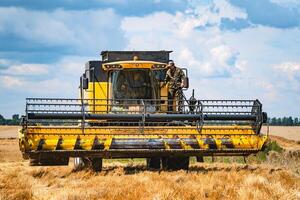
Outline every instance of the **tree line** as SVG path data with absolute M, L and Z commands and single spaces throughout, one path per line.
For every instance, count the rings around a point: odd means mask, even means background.
M 269 125 L 280 126 L 300 126 L 300 122 L 298 117 L 293 118 L 293 117 L 289 116 L 291 117 L 278 117 L 268 118 L 268 121 Z
M 291 117 L 278 117 L 268 118 L 268 121 L 269 125 L 280 126 L 300 126 L 300 120 L 298 117 L 294 117 L 294 118 L 290 116 Z M 8 119 L 4 118 L 0 113 L 0 125 L 19 125 L 21 120 L 19 114 L 14 114 L 11 119 Z
M 21 119 L 19 115 L 17 114 L 12 115 L 12 117 L 13 118 L 9 119 L 4 118 L 0 113 L 0 125 L 20 125 L 20 123 Z

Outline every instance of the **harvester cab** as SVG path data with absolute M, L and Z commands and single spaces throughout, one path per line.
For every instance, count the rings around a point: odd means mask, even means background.
M 102 170 L 102 159 L 119 158 L 147 158 L 147 167 L 157 169 L 188 169 L 190 156 L 194 156 L 203 161 L 203 156 L 246 156 L 257 153 L 264 147 L 268 137 L 260 133 L 262 124 L 266 122 L 266 113 L 262 112 L 262 104 L 257 100 L 199 100 L 194 97 L 194 90 L 192 97 L 188 99 L 182 94 L 173 99 L 168 99 L 168 84 L 164 84 L 170 51 L 103 51 L 101 61 L 90 61 L 86 63 L 84 72 L 80 79 L 80 95 L 78 99 L 46 98 L 26 98 L 26 112 L 20 132 L 20 148 L 25 158 L 30 158 L 30 165 L 67 165 L 70 157 L 75 157 L 75 167 L 90 165 L 95 170 Z M 187 70 L 184 68 L 185 76 L 183 87 L 188 88 Z

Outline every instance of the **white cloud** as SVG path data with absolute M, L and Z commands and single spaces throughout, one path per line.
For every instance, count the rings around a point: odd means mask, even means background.
M 127 49 L 135 50 L 142 49 L 151 50 L 170 49 L 174 50 L 173 56 L 177 57 L 176 61 L 179 66 L 189 66 L 193 71 L 193 73 L 203 77 L 212 76 L 230 76 L 234 73 L 238 73 L 240 68 L 245 65 L 246 61 L 238 59 L 239 54 L 224 42 L 220 31 L 216 25 L 201 31 L 196 28 L 199 26 L 204 26 L 209 23 L 218 24 L 223 16 L 224 17 L 235 19 L 237 17 L 245 17 L 244 12 L 232 6 L 228 6 L 226 1 L 217 2 L 211 6 L 194 6 L 193 12 L 185 13 L 178 12 L 173 15 L 168 13 L 160 12 L 142 17 L 126 17 L 122 22 L 122 28 L 128 41 Z M 219 11 L 211 11 L 215 9 Z M 214 15 L 211 19 L 210 15 Z M 214 20 L 213 22 L 208 20 Z
M 55 13 L 49 13 L 37 11 L 32 11 L 26 10 L 22 8 L 9 7 L 9 8 L 2 7 L 0 10 L 0 31 L 4 32 L 4 33 L 9 31 L 16 35 L 23 38 L 44 44 L 65 44 L 68 42 L 74 42 L 75 37 L 71 30 L 60 20 L 56 20 Z
M 0 73 L 8 75 L 43 75 L 48 74 L 49 70 L 48 69 L 48 65 L 44 64 L 17 64 L 9 66 L 7 69 L 3 70 L 0 70 Z
M 279 70 L 279 71 L 284 73 L 289 79 L 299 79 L 300 82 L 300 63 L 292 62 L 284 62 L 277 66 L 275 66 L 275 69 Z
M 224 44 L 219 46 L 208 49 L 209 53 L 206 58 L 198 59 L 195 56 L 194 52 L 187 47 L 180 50 L 178 56 L 176 60 L 183 66 L 187 65 L 192 72 L 193 70 L 193 74 L 198 75 L 201 77 L 219 77 L 217 76 L 223 77 L 223 76 L 227 77 L 233 75 L 235 73 L 239 73 L 242 68 L 246 65 L 246 61 L 241 61 L 237 62 L 237 53 Z
M 228 46 L 224 45 L 220 45 L 211 49 L 210 52 L 212 59 L 210 60 L 213 60 L 215 65 L 218 66 L 218 71 L 222 70 L 224 74 L 226 72 L 231 74 L 238 73 L 239 70 L 238 69 L 242 66 L 237 66 L 236 60 L 237 62 L 238 53 Z M 245 61 L 240 61 L 241 63 L 245 63 Z
M 24 82 L 18 78 L 17 77 L 9 76 L 0 76 L 1 84 L 6 88 L 18 88 L 22 86 Z
M 231 59 L 233 54 L 231 50 L 228 46 L 222 45 L 221 46 L 215 47 L 210 50 L 211 55 L 222 65 L 224 65 Z
M 70 83 L 60 79 L 55 78 L 53 79 L 37 81 L 30 80 L 23 78 L 11 76 L 0 76 L 0 82 L 4 88 L 4 89 L 12 91 L 21 91 L 29 96 L 33 94 L 36 95 L 48 95 L 61 94 L 58 96 L 64 96 L 64 95 L 73 93 L 73 90 L 71 93 L 72 86 Z
M 238 7 L 234 6 L 231 4 L 226 0 L 215 0 L 211 2 L 207 3 L 209 4 L 202 3 L 196 0 L 197 1 L 190 1 L 190 5 L 189 3 L 190 9 L 186 12 L 190 15 L 187 15 L 189 22 L 191 18 L 192 19 L 196 19 L 194 21 L 196 26 L 204 26 L 209 24 L 214 25 L 220 25 L 221 19 L 224 18 L 234 20 L 238 18 L 241 19 L 245 19 L 247 18 L 247 14 L 245 11 Z
M 44 95 L 57 97 L 62 96 L 77 97 L 78 93 L 78 81 L 80 76 L 84 71 L 85 63 L 90 60 L 94 59 L 86 57 L 67 56 L 54 63 L 46 65 L 42 64 L 28 64 L 26 63 L 17 65 L 13 65 L 8 68 L 4 70 L 0 71 L 0 89 L 13 92 L 20 92 L 24 93 L 28 96 Z M 12 61 L 7 60 L 8 63 L 12 63 Z
M 62 46 L 73 47 L 72 52 L 79 52 L 83 54 L 90 52 L 96 53 L 99 49 L 113 46 L 122 45 L 122 35 L 119 28 L 120 18 L 112 9 L 84 10 L 77 10 L 79 11 L 58 9 L 50 12 L 42 11 L 27 10 L 22 8 L 12 7 L 2 7 L 0 10 L 0 33 L 5 34 L 13 35 L 31 42 L 51 47 Z M 112 38 L 117 44 L 110 41 L 106 38 Z
M 173 18 L 174 23 L 176 24 L 178 36 L 185 38 L 190 37 L 195 28 L 210 26 L 219 26 L 223 18 L 232 19 L 230 20 L 241 19 L 247 19 L 247 13 L 241 9 L 232 5 L 226 0 L 216 0 L 209 4 L 202 4 L 198 1 L 190 1 L 190 8 L 187 12 L 183 13 L 178 12 Z
M 277 76 L 276 77 L 277 79 L 275 83 L 278 88 L 283 91 L 286 91 L 298 93 L 300 92 L 300 63 L 294 62 L 283 62 L 283 63 L 273 66 L 274 69 Z
M 90 60 L 95 60 L 95 58 L 89 57 L 71 56 L 68 56 L 64 57 L 57 62 L 52 65 L 57 69 L 59 69 L 60 73 L 65 75 L 66 76 L 79 77 L 84 71 L 86 62 Z
M 241 19 L 245 19 L 247 18 L 247 14 L 246 11 L 238 7 L 234 6 L 231 4 L 226 0 L 214 0 L 215 7 L 214 9 L 218 11 L 219 15 L 219 19 L 218 22 L 220 22 L 220 18 L 227 18 L 233 20 L 237 19 L 237 18 Z

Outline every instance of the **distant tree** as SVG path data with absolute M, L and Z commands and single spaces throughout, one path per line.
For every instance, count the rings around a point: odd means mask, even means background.
M 299 120 L 296 116 L 296 118 L 294 118 L 294 124 L 295 126 L 299 125 Z
M 12 117 L 12 122 L 10 122 L 14 125 L 19 125 L 20 123 L 20 119 L 19 114 L 14 114 Z
M 294 124 L 293 118 L 291 116 L 287 118 L 287 126 L 293 126 Z
M 277 121 L 276 117 L 273 117 L 271 120 L 270 124 L 273 125 L 277 125 Z
M 283 117 L 282 120 L 282 125 L 285 126 L 288 124 L 288 118 L 287 117 Z
M 5 125 L 5 119 L 1 114 L 0 117 L 0 125 Z
M 269 124 L 275 126 L 300 126 L 300 119 L 297 117 L 294 118 L 290 116 L 291 117 L 282 117 L 284 118 L 276 117 L 278 118 L 274 117 L 269 119 Z
M 281 117 L 277 118 L 276 122 L 277 120 L 276 125 L 282 125 L 282 119 L 280 118 Z
M 1 114 L 0 117 L 0 125 L 19 125 L 20 123 L 20 118 L 18 114 L 14 114 L 12 117 L 12 119 L 5 119 Z
M 14 114 L 13 116 L 12 114 L 12 119 L 15 120 L 19 120 L 19 114 Z

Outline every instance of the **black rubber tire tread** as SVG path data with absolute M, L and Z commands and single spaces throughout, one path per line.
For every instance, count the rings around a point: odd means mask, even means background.
M 188 170 L 189 166 L 189 157 L 164 157 L 162 160 L 162 165 L 164 170 Z
M 161 158 L 159 157 L 155 157 L 151 158 L 147 158 L 147 169 L 154 170 L 160 170 L 161 168 Z
M 97 158 L 98 157 L 94 158 L 90 158 L 91 163 L 91 167 L 93 171 L 98 172 L 100 172 L 102 169 L 102 158 Z
M 43 158 L 37 159 L 39 158 L 34 159 L 30 159 L 29 165 L 32 166 L 65 166 L 69 164 L 69 158 L 67 157 L 58 157 L 56 158 L 51 157 L 47 158 Z

